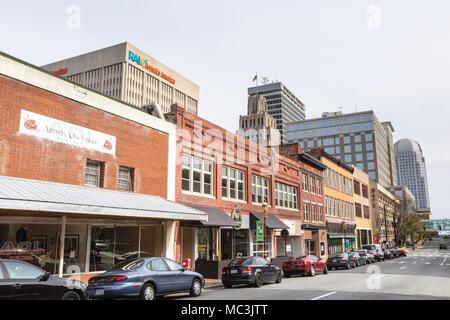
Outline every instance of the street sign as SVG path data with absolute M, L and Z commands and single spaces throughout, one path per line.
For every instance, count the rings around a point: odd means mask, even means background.
M 263 242 L 264 240 L 264 221 L 257 221 L 256 224 L 256 241 L 259 242 Z

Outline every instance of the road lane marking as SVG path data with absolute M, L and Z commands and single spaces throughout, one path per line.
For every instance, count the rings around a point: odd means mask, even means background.
M 325 294 L 323 295 L 309 300 L 316 300 L 332 295 L 338 293 L 336 292 L 329 292 L 331 293 Z
M 425 262 L 426 265 L 427 263 L 427 265 L 432 263 L 430 262 Z
M 414 262 L 411 264 L 416 264 L 418 262 Z
M 407 266 L 404 266 L 399 269 L 401 270 L 407 268 Z
M 445 263 L 448 257 L 449 256 L 446 256 L 443 262 L 444 263 Z

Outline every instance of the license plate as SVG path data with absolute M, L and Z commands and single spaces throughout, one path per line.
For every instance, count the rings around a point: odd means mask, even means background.
M 94 293 L 95 296 L 99 296 L 104 295 L 104 289 L 96 289 Z
M 290 266 L 291 269 L 295 269 L 295 266 Z
M 333 262 L 337 262 L 337 259 L 333 259 Z
M 239 271 L 235 270 L 231 270 L 230 272 L 231 274 L 235 274 Z

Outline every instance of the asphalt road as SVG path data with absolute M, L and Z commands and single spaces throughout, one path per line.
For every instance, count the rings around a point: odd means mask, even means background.
M 169 299 L 233 300 L 345 300 L 349 299 L 362 300 L 369 300 L 386 299 L 390 300 L 401 299 L 443 299 L 450 300 L 450 250 L 439 250 L 439 244 L 441 240 L 436 240 L 426 244 L 425 248 L 409 252 L 408 256 L 346 270 L 332 270 L 326 275 L 319 274 L 314 277 L 302 276 L 283 279 L 281 284 L 267 284 L 260 288 L 249 286 L 236 286 L 231 289 L 225 289 L 221 287 L 204 290 L 200 298 L 194 298 L 184 295 L 178 295 L 167 297 Z M 445 240 L 449 246 L 450 240 Z

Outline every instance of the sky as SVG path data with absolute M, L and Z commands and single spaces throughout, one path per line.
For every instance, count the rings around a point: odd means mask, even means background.
M 43 0 L 39 1 L 0 1 L 0 50 L 38 66 L 127 41 L 200 86 L 199 115 L 231 131 L 238 129 L 239 116 L 246 113 L 247 91 L 255 74 L 274 80 L 280 80 L 305 104 L 307 118 L 320 117 L 324 111 L 341 111 L 346 113 L 373 109 L 380 121 L 391 121 L 395 129 L 394 142 L 403 138 L 411 138 L 419 142 L 426 158 L 431 206 L 434 218 L 450 217 L 450 205 L 446 200 L 450 175 L 450 110 L 450 1 L 446 0 L 387 0 L 383 1 L 349 0 L 292 0 L 268 1 L 264 0 L 190 1 L 183 0 L 145 1 L 134 0 L 122 1 Z

